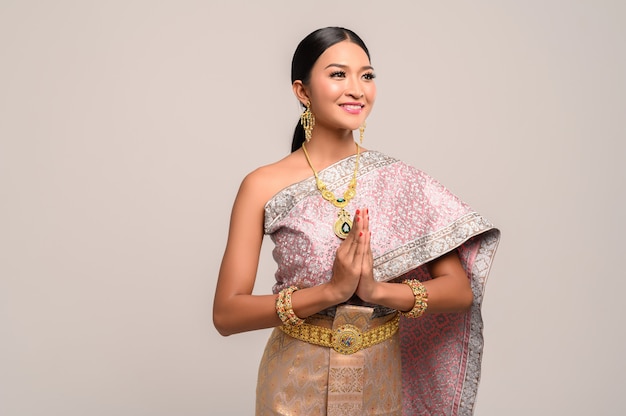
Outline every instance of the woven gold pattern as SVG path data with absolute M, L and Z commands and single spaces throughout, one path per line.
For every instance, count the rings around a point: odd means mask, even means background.
M 391 337 L 398 331 L 399 325 L 399 314 L 396 317 L 382 325 L 370 330 L 360 333 L 361 342 L 358 344 L 358 348 L 344 348 L 346 343 L 345 338 L 340 337 L 349 326 L 350 331 L 360 331 L 351 325 L 346 325 L 335 330 L 315 325 L 305 323 L 297 326 L 289 325 L 284 325 L 280 327 L 281 330 L 292 337 L 312 344 L 331 348 L 338 352 L 349 355 L 382 342 Z

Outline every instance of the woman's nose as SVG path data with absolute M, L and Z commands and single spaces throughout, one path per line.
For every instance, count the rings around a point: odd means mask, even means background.
M 356 99 L 361 99 L 364 95 L 363 91 L 358 81 L 352 80 L 348 85 L 346 90 L 346 94 Z

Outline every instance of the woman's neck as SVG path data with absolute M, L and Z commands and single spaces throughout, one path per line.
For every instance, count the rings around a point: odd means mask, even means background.
M 356 153 L 356 146 L 354 141 L 353 132 L 349 130 L 335 130 L 331 131 L 326 129 L 317 129 L 316 125 L 310 142 L 306 143 L 306 148 L 313 163 L 316 169 L 322 169 L 338 161 Z

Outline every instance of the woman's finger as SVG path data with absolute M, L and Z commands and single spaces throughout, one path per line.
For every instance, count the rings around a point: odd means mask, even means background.
M 355 238 L 357 238 L 357 244 L 355 256 L 355 262 L 361 265 L 364 257 L 367 253 L 369 244 L 367 242 L 366 237 L 368 237 L 369 233 L 368 219 L 367 218 L 366 210 L 362 209 L 361 208 L 359 218 L 359 227 L 355 231 Z
M 364 208 L 363 208 L 361 209 L 360 210 L 360 219 L 359 223 L 360 227 L 358 231 L 359 231 L 359 243 L 363 243 L 364 240 L 361 238 L 364 236 L 370 234 L 368 209 Z
M 362 210 L 357 209 L 355 213 L 353 222 L 352 227 L 344 243 L 349 244 L 348 251 L 348 255 L 353 259 L 356 254 L 357 248 L 359 244 L 359 236 L 362 232 Z
M 363 243 L 364 249 L 363 266 L 363 270 L 371 270 L 373 267 L 373 256 L 371 248 L 371 232 L 367 231 L 363 236 Z

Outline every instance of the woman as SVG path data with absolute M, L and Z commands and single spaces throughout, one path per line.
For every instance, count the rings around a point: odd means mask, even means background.
M 355 32 L 342 28 L 330 27 L 314 31 L 299 44 L 292 61 L 292 88 L 305 110 L 295 131 L 291 154 L 276 163 L 256 169 L 243 180 L 233 208 L 228 240 L 218 280 L 214 306 L 214 324 L 222 335 L 274 327 L 261 362 L 257 388 L 257 414 L 330 415 L 471 414 L 476 392 L 482 346 L 480 307 L 483 289 L 500 233 L 474 211 L 426 174 L 380 153 L 365 150 L 353 139 L 353 131 L 358 129 L 362 141 L 366 119 L 372 108 L 377 94 L 368 49 Z M 252 295 L 264 232 L 275 242 L 274 257 L 278 264 L 273 295 Z

